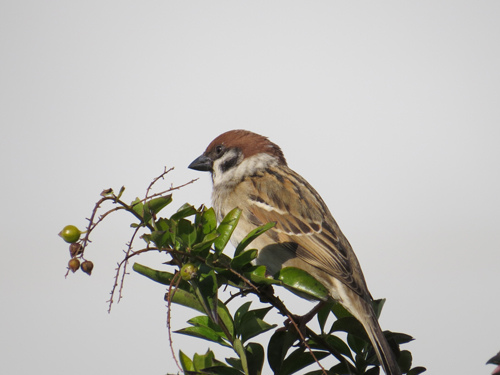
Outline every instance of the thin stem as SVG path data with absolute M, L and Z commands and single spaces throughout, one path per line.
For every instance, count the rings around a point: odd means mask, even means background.
M 169 288 L 167 294 L 167 327 L 169 343 L 171 353 L 178 368 L 182 372 L 183 370 L 178 361 L 173 347 L 173 342 L 171 328 L 171 308 L 172 302 L 171 300 L 176 291 L 181 279 L 180 273 L 176 273 L 172 279 L 170 283 Z M 175 288 L 173 285 L 175 281 Z

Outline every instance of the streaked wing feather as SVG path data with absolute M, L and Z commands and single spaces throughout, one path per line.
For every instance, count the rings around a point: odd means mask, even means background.
M 358 294 L 362 295 L 367 293 L 366 287 L 363 280 L 356 280 L 353 276 L 353 267 L 359 267 L 352 250 L 324 203 L 311 186 L 301 177 L 291 170 L 289 174 L 275 183 L 269 183 L 268 179 L 261 179 L 253 177 L 253 185 L 257 191 L 250 195 L 251 204 L 247 207 L 249 216 L 263 223 L 274 221 L 278 224 L 272 229 L 274 238 L 278 235 L 280 242 L 293 242 L 299 244 L 296 252 L 297 256 L 313 266 L 331 275 L 342 282 Z

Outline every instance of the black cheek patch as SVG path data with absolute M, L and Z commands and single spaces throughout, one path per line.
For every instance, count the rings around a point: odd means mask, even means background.
M 236 166 L 239 158 L 238 155 L 235 155 L 235 156 L 229 159 L 223 163 L 221 164 L 221 168 L 222 172 L 225 172 L 230 169 Z

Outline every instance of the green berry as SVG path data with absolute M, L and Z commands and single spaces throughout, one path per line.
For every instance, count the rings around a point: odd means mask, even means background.
M 73 243 L 79 240 L 81 233 L 81 232 L 76 226 L 72 225 L 66 225 L 59 234 L 63 239 L 65 241 L 69 243 Z
M 188 264 L 183 265 L 180 271 L 181 278 L 184 280 L 188 281 L 196 277 L 197 275 L 198 269 L 195 265 L 191 263 L 186 263 Z

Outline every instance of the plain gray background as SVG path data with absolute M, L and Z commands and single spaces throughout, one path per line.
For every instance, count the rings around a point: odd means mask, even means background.
M 373 296 L 388 298 L 381 320 L 382 328 L 408 333 L 417 339 L 405 347 L 413 352 L 415 365 L 426 365 L 429 374 L 489 374 L 493 368 L 484 363 L 500 349 L 500 331 L 498 287 L 499 250 L 500 70 L 500 1 L 380 1 L 374 2 L 300 1 L 1 1 L 0 5 L 0 167 L 2 192 L 0 286 L 0 372 L 7 374 L 47 373 L 56 374 L 161 374 L 177 372 L 167 340 L 164 288 L 132 272 L 126 280 L 123 301 L 108 315 L 106 302 L 113 283 L 114 269 L 131 234 L 127 215 L 119 214 L 102 225 L 86 255 L 96 264 L 92 278 L 80 273 L 64 278 L 69 251 L 57 234 L 66 223 L 83 227 L 102 188 L 126 186 L 125 199 L 143 195 L 149 182 L 167 166 L 177 167 L 158 188 L 200 177 L 199 181 L 177 193 L 167 215 L 185 202 L 210 204 L 210 177 L 186 168 L 220 132 L 240 127 L 266 135 L 281 146 L 291 167 L 308 179 L 322 195 L 358 255 Z M 205 353 L 209 342 L 174 335 L 174 350 Z M 175 306 L 172 329 L 180 329 L 194 312 Z M 157 269 L 165 258 L 148 254 L 136 260 Z M 311 305 L 298 299 L 294 304 L 306 311 Z

